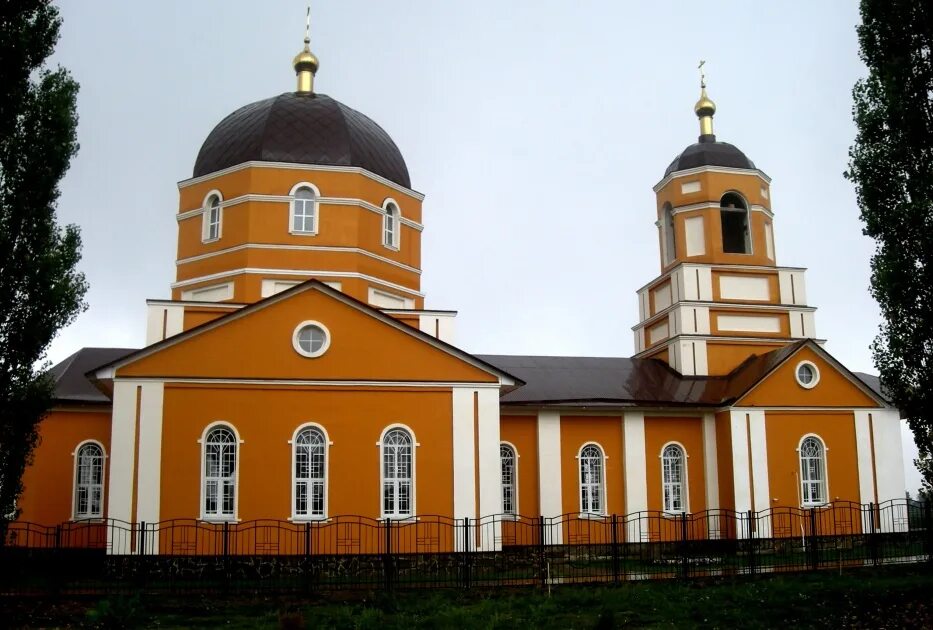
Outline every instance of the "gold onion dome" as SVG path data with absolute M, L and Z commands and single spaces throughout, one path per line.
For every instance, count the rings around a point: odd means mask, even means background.
M 310 40 L 307 36 L 304 41 L 304 49 L 296 55 L 293 61 L 293 66 L 298 79 L 297 92 L 309 93 L 313 92 L 313 79 L 319 67 L 319 60 L 309 49 Z
M 701 94 L 699 99 L 696 103 L 694 109 L 695 113 L 700 117 L 709 116 L 713 116 L 716 111 L 716 105 L 708 96 L 705 89 L 705 85 L 701 89 Z

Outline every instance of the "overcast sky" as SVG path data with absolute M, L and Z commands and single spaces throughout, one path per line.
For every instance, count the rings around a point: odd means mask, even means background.
M 697 138 L 698 126 L 692 108 L 698 96 L 697 62 L 705 58 L 710 97 L 717 103 L 717 138 L 738 145 L 772 180 L 777 264 L 807 267 L 808 301 L 816 307 L 817 336 L 829 339 L 825 348 L 854 371 L 874 372 L 869 346 L 879 326 L 879 311 L 867 292 L 872 241 L 862 235 L 852 185 L 842 177 L 855 131 L 851 118 L 851 87 L 865 71 L 857 56 L 856 2 L 717 2 L 421 1 L 331 0 L 313 3 L 312 49 L 322 61 L 314 87 L 375 119 L 394 139 L 406 159 L 414 189 L 424 193 L 423 284 L 427 307 L 458 310 L 456 344 L 474 353 L 630 356 L 637 311 L 635 290 L 660 273 L 653 187 L 675 155 Z M 178 181 L 189 178 L 199 147 L 214 125 L 236 108 L 295 88 L 291 60 L 303 43 L 305 0 L 163 0 L 147 3 L 120 0 L 60 1 L 64 25 L 54 61 L 69 68 L 81 85 L 78 106 L 80 151 L 62 185 L 59 218 L 80 225 L 85 246 L 81 267 L 90 282 L 89 309 L 53 343 L 48 357 L 55 363 L 82 346 L 140 346 L 145 342 L 145 298 L 167 298 L 174 275 Z M 920 481 L 909 465 L 908 488 L 915 489 Z M 915 457 L 913 443 L 907 439 L 905 458 Z

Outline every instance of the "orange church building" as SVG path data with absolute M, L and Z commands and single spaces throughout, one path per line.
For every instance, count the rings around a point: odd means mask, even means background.
M 762 511 L 775 507 L 824 508 L 840 502 L 881 503 L 905 495 L 899 413 L 880 395 L 877 382 L 848 370 L 823 349 L 806 289 L 804 268 L 777 265 L 770 178 L 738 149 L 713 135 L 714 105 L 703 88 L 695 108 L 702 135 L 675 158 L 654 188 L 659 244 L 661 273 L 639 289 L 633 358 L 475 355 L 452 344 L 456 312 L 426 308 L 421 286 L 421 236 L 429 220 L 398 147 L 381 127 L 361 113 L 314 89 L 318 61 L 307 45 L 294 60 L 298 89 L 236 109 L 209 133 L 195 161 L 193 175 L 179 186 L 177 272 L 170 298 L 149 300 L 145 348 L 84 348 L 53 368 L 57 405 L 40 426 L 41 442 L 25 475 L 19 520 L 44 524 L 109 518 L 131 524 L 179 519 L 231 523 L 267 519 L 313 523 L 348 514 L 407 522 L 425 515 L 461 518 L 575 515 L 581 521 L 649 511 L 671 516 L 715 510 Z M 483 533 L 477 548 L 498 549 L 502 531 Z M 551 542 L 565 542 L 572 534 L 557 527 L 548 532 Z M 707 534 L 749 536 L 747 530 Z

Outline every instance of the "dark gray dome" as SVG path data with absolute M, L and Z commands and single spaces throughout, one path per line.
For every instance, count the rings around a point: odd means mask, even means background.
M 381 176 L 407 188 L 411 187 L 407 167 L 399 150 L 387 133 L 368 117 L 323 94 L 291 92 L 244 106 L 226 117 L 213 129 L 201 147 L 192 172 L 195 178 L 249 161 L 259 161 L 338 166 L 359 167 Z
M 747 169 L 756 169 L 754 163 L 740 150 L 732 144 L 706 139 L 716 137 L 711 135 L 701 137 L 701 141 L 689 146 L 675 158 L 665 171 L 665 177 L 674 172 L 704 166 L 718 166 Z

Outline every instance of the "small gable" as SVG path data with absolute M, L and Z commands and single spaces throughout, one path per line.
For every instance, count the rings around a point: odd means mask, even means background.
M 736 401 L 733 406 L 790 407 L 878 407 L 883 405 L 882 401 L 874 398 L 867 392 L 868 388 L 857 383 L 825 353 L 808 344 L 787 358 L 775 369 Z M 810 388 L 798 382 L 798 370 L 802 363 L 809 365 L 811 377 L 809 384 L 815 382 Z M 803 374 L 805 381 L 808 374 Z
M 350 299 L 331 294 L 317 283 L 287 292 L 186 334 L 168 340 L 150 354 L 145 354 L 116 369 L 116 377 L 139 377 L 306 380 L 473 382 L 498 382 L 497 375 L 449 352 L 402 324 L 378 314 Z M 328 333 L 326 351 L 313 358 L 301 355 L 295 347 L 295 331 L 305 322 L 318 322 Z

